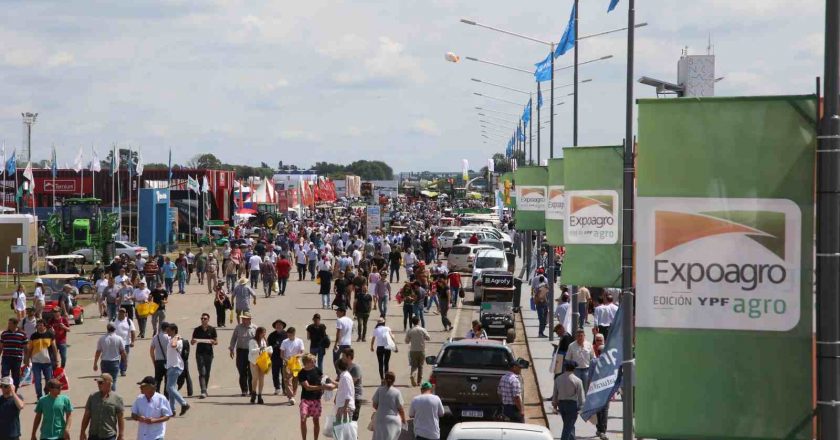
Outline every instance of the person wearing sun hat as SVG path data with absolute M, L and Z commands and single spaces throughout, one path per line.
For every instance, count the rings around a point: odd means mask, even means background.
M 414 430 L 415 438 L 419 440 L 425 439 L 432 440 L 436 440 L 440 439 L 440 435 L 439 418 L 444 415 L 444 409 L 440 398 L 432 392 L 433 386 L 430 382 L 423 382 L 420 387 L 422 393 L 415 397 L 411 402 L 409 410 L 409 417 L 414 419 Z
M 231 294 L 231 299 L 236 310 L 237 323 L 239 323 L 241 315 L 246 312 L 250 312 L 250 308 L 249 299 L 252 299 L 254 305 L 256 305 L 257 298 L 252 288 L 248 284 L 248 278 L 242 277 L 238 281 Z

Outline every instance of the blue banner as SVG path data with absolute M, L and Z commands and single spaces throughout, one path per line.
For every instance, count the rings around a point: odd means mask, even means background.
M 531 115 L 531 101 L 529 98 L 529 101 L 525 108 L 523 112 L 522 119 L 522 121 L 526 124 L 530 123 Z
M 598 359 L 590 365 L 589 374 L 589 387 L 586 393 L 586 398 L 584 406 L 580 413 L 583 420 L 588 420 L 607 405 L 615 392 L 621 385 L 621 369 L 624 348 L 623 343 L 623 311 L 620 305 L 614 320 L 610 327 L 605 347 Z
M 16 172 L 16 151 L 14 151 L 12 155 L 6 162 L 5 166 L 6 176 L 9 177 L 9 176 L 14 177 L 14 176 Z
M 567 26 L 555 50 L 555 58 L 565 54 L 569 50 L 575 48 L 576 40 L 576 25 L 575 21 L 576 11 L 576 3 L 572 9 Z
M 542 61 L 536 64 L 535 63 L 536 69 L 534 73 L 536 81 L 540 82 L 545 81 L 551 80 L 552 74 L 552 58 L 553 54 L 549 53 L 547 57 Z
M 610 3 L 608 7 L 608 13 L 612 11 L 617 5 L 619 2 L 619 0 L 610 0 Z

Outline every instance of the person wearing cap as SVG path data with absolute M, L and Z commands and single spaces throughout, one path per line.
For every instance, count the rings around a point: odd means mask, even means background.
M 250 308 L 249 299 L 252 299 L 254 305 L 256 305 L 257 298 L 252 288 L 248 284 L 248 279 L 243 277 L 239 279 L 237 285 L 233 290 L 231 294 L 231 298 L 235 308 L 237 323 L 239 323 L 241 315 L 245 313 L 250 313 Z
M 32 440 L 38 438 L 42 440 L 48 440 L 69 439 L 69 434 L 71 426 L 73 406 L 68 396 L 61 394 L 61 383 L 55 379 L 50 379 L 46 385 L 46 390 L 47 394 L 39 398 L 35 408 L 36 415 L 34 419 L 31 437 Z M 35 437 L 40 428 L 39 436 Z
M 560 438 L 562 440 L 575 440 L 575 424 L 578 414 L 583 407 L 585 400 L 585 389 L 583 383 L 580 378 L 576 377 L 575 373 L 577 365 L 574 361 L 566 361 L 563 365 L 564 372 L 555 378 L 551 400 L 553 409 L 562 416 L 563 426 Z
M 509 371 L 502 377 L 497 387 L 497 392 L 501 399 L 503 415 L 508 418 L 510 422 L 524 423 L 524 410 L 522 398 L 522 388 L 520 378 L 521 369 L 526 366 L 526 360 L 518 359 L 511 363 Z
M 149 289 L 146 288 L 146 280 L 141 279 L 138 284 L 133 290 L 133 298 L 135 305 L 149 302 L 151 293 Z M 141 316 L 137 313 L 137 319 L 139 330 L 139 338 L 144 340 L 148 317 L 149 316 Z
M 160 384 L 151 376 L 147 376 L 138 383 L 140 389 L 140 393 L 135 400 L 131 409 L 131 414 L 132 420 L 139 422 L 137 437 L 138 440 L 160 440 L 165 438 L 166 430 L 166 423 L 173 414 L 168 401 L 165 396 L 155 391 Z
M 119 372 L 121 363 L 124 362 L 127 355 L 125 351 L 125 343 L 124 339 L 115 333 L 116 329 L 113 323 L 108 323 L 106 327 L 108 333 L 100 337 L 98 341 L 93 364 L 93 370 L 97 371 L 101 368 L 101 372 L 110 374 L 113 379 L 112 384 L 112 390 L 116 390 L 117 375 Z
M 412 399 L 409 410 L 409 418 L 414 419 L 414 432 L 416 440 L 439 440 L 441 434 L 439 424 L 439 418 L 444 415 L 444 409 L 441 401 L 439 397 L 432 393 L 433 385 L 429 382 L 423 382 L 420 387 L 421 394 Z
M 241 320 L 232 333 L 229 346 L 230 359 L 234 359 L 238 373 L 239 384 L 242 398 L 248 394 L 251 387 L 251 376 L 248 358 L 250 341 L 255 337 L 257 327 L 251 321 L 251 316 L 249 312 L 245 311 L 240 316 Z M 242 285 L 248 289 L 247 280 Z
M 110 389 L 114 379 L 109 373 L 104 373 L 95 379 L 99 390 L 90 394 L 86 402 L 81 427 L 80 440 L 106 440 L 122 438 L 124 433 L 124 406 L 123 399 Z
M 7 439 L 12 440 L 21 438 L 20 412 L 23 408 L 25 404 L 21 397 L 17 394 L 16 384 L 11 376 L 3 376 L 0 380 L 0 439 Z
M 33 304 L 35 311 L 35 317 L 42 318 L 42 312 L 44 308 L 46 299 L 43 287 L 43 282 L 41 278 L 36 278 L 34 282 L 36 286 L 33 295 Z

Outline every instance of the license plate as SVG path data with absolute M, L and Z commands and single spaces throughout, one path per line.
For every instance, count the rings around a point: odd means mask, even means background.
M 463 416 L 461 417 L 479 418 L 483 418 L 483 411 L 479 410 L 462 410 L 461 415 Z
M 504 324 L 490 324 L 489 327 L 492 328 L 503 328 L 505 327 Z

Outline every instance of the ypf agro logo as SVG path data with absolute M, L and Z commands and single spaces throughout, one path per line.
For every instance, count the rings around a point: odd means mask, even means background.
M 566 200 L 564 185 L 554 185 L 548 187 L 548 199 L 546 211 L 546 218 L 554 220 L 565 220 Z
M 619 226 L 618 209 L 618 192 L 610 190 L 599 190 L 595 191 L 566 191 L 566 198 L 568 202 L 568 208 L 566 212 L 564 236 L 567 244 L 614 244 L 618 242 L 618 230 Z
M 671 199 L 653 202 L 656 207 L 650 210 L 651 197 L 639 206 L 646 209 L 640 219 L 639 252 L 639 281 L 653 294 L 646 305 L 657 311 L 656 326 L 672 327 L 787 330 L 795 326 L 799 318 L 800 278 L 801 216 L 798 206 L 787 200 L 741 199 Z
M 523 211 L 545 211 L 546 207 L 546 194 L 547 190 L 545 186 L 533 186 L 517 185 L 517 209 Z

